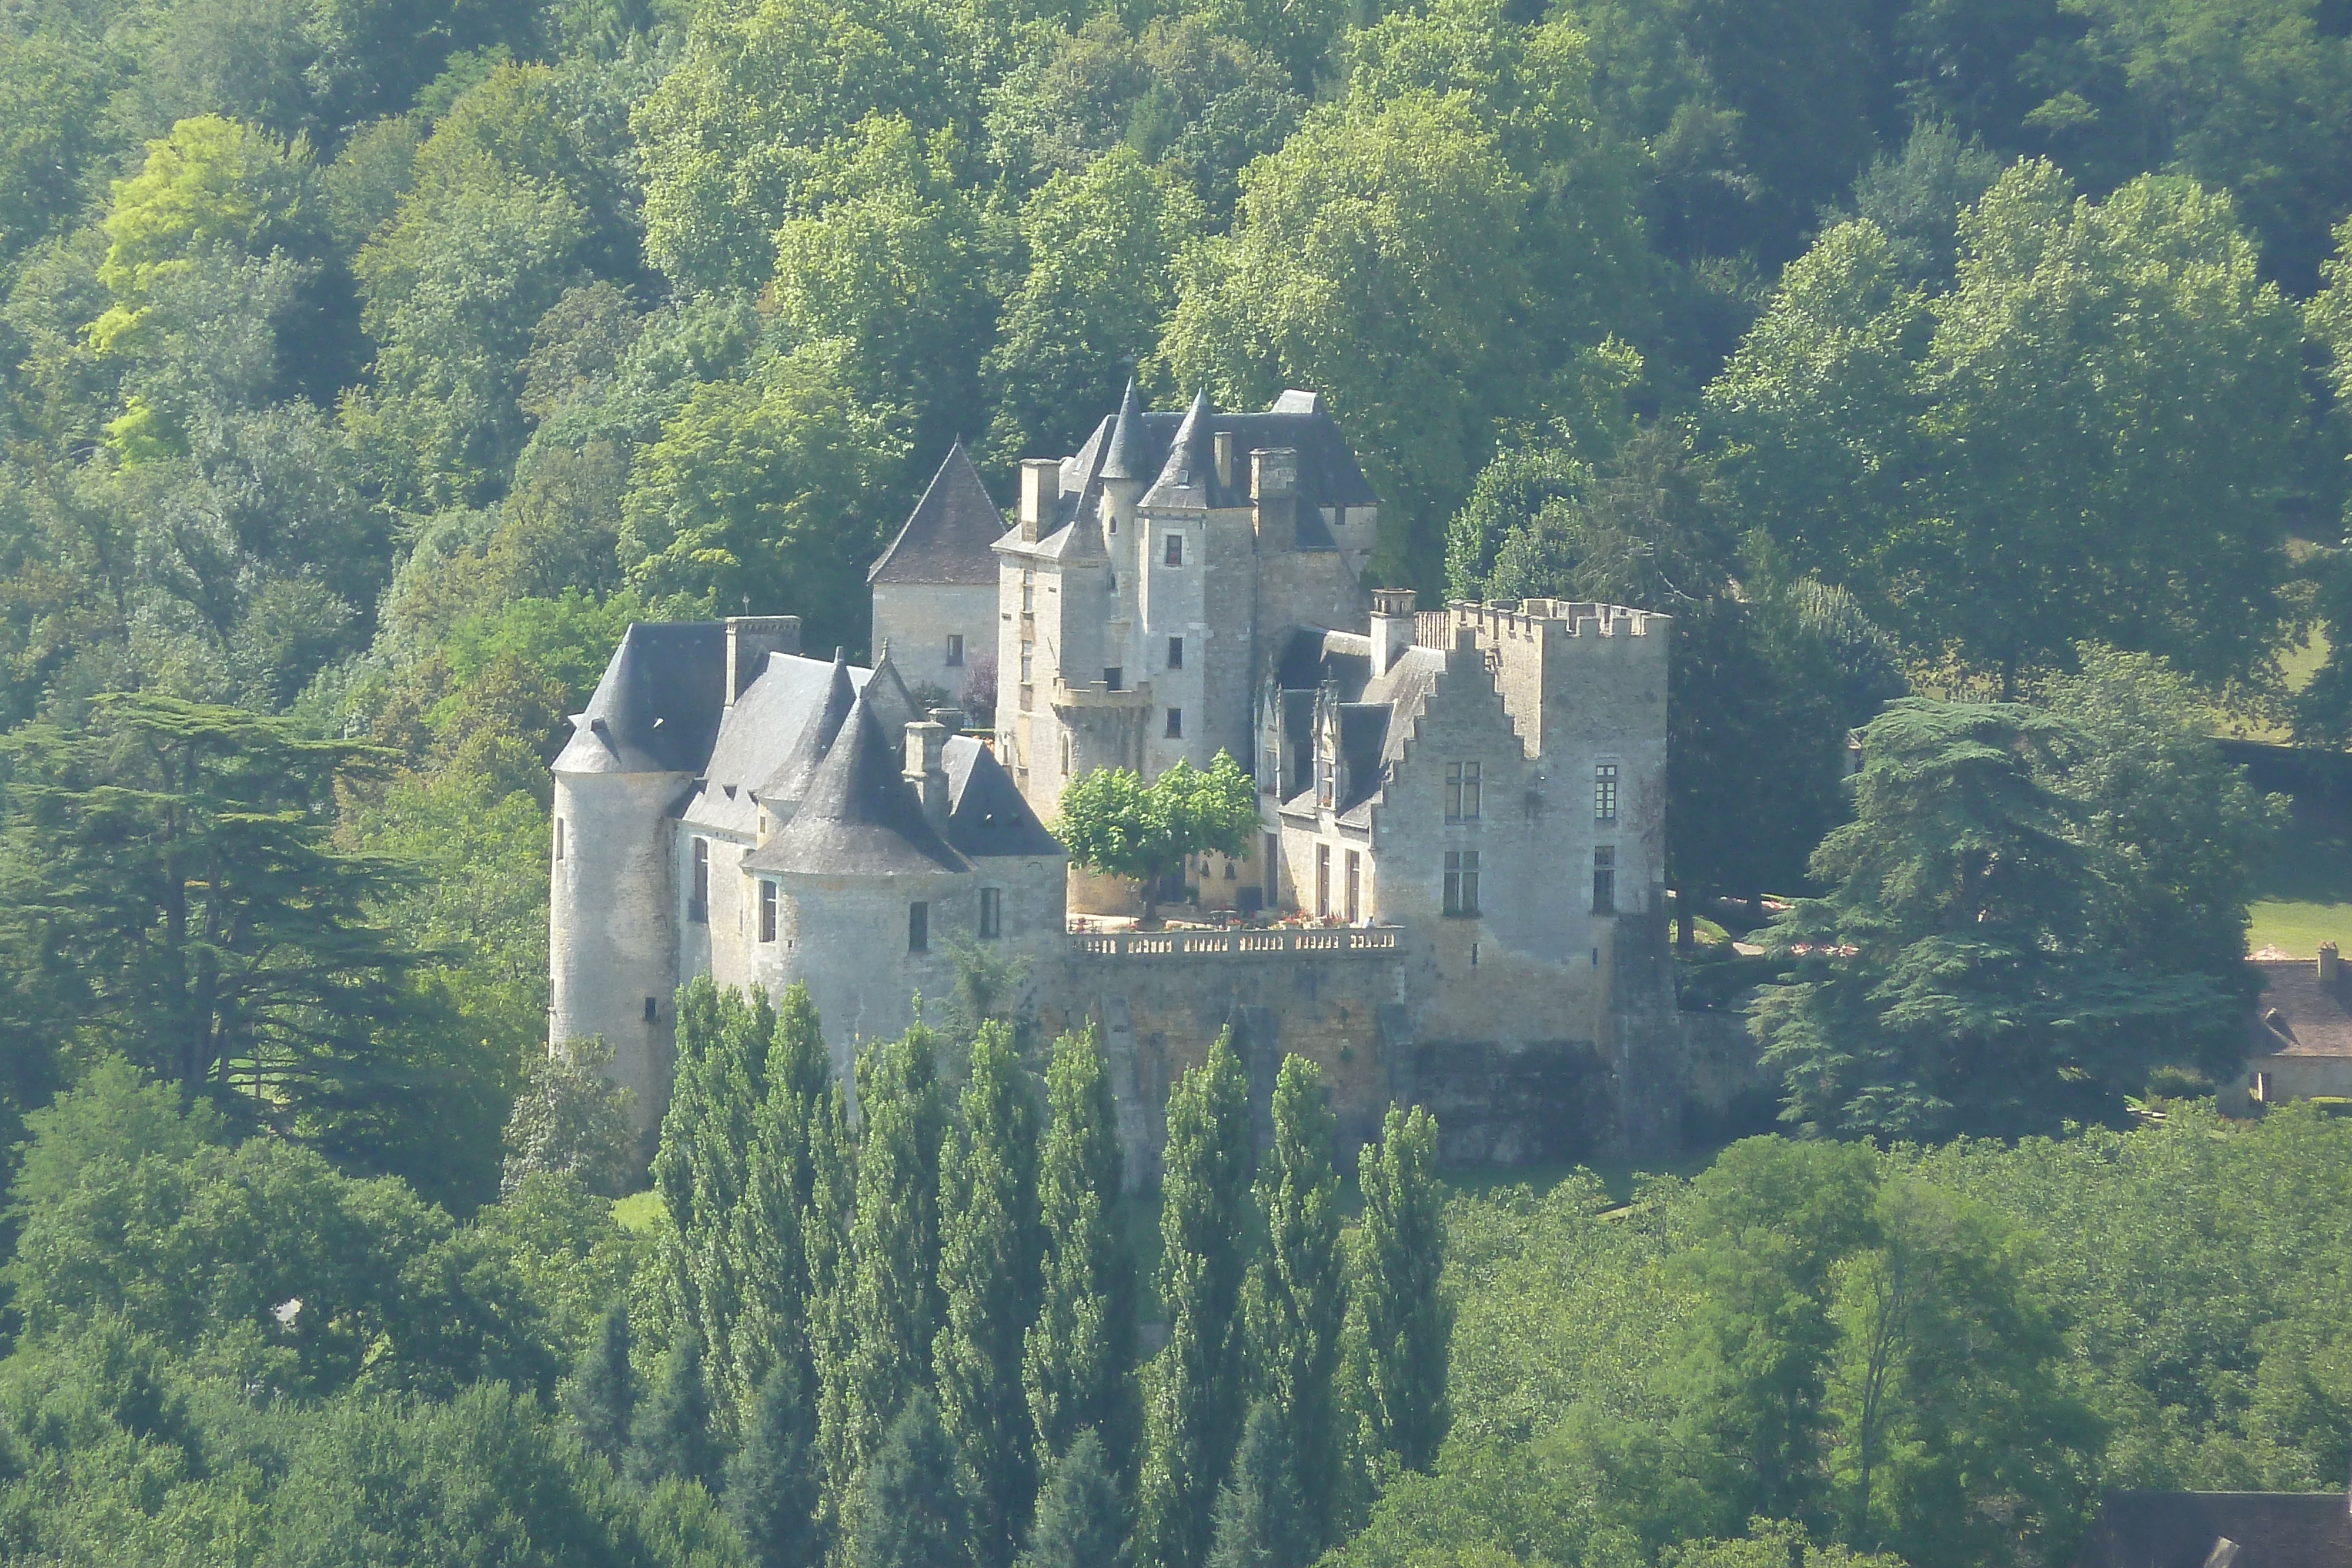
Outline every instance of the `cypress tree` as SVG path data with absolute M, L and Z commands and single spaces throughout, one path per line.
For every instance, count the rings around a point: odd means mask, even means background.
M 1253 1266 L 1244 1311 L 1252 1359 L 1296 1481 L 1302 1536 L 1311 1554 L 1330 1542 L 1329 1509 L 1338 1491 L 1343 1458 L 1335 1384 L 1346 1313 L 1338 1178 L 1332 1165 L 1334 1124 L 1316 1064 L 1290 1054 L 1281 1066 L 1271 1105 L 1274 1134 L 1271 1160 L 1261 1175 L 1256 1194 L 1266 1228 L 1265 1246 Z
M 1013 1055 L 1008 1025 L 993 1020 L 982 1026 L 971 1048 L 969 1076 L 961 1098 L 961 1125 L 950 1133 L 942 1167 L 940 1276 L 946 1316 L 935 1343 L 934 1364 L 941 1421 L 959 1455 L 971 1515 L 972 1558 L 979 1568 L 1008 1568 L 1023 1537 L 1036 1492 L 1034 1442 L 1028 1410 L 1020 1397 L 1024 1334 L 1037 1313 L 1039 1254 L 1036 1113 L 1026 1077 Z
M 672 1478 L 693 1479 L 715 1488 L 719 1473 L 720 1449 L 713 1429 L 713 1411 L 704 1371 L 700 1337 L 687 1327 L 665 1354 L 652 1397 L 640 1411 L 635 1432 L 635 1469 L 641 1483 L 647 1484 Z
M 1158 1287 L 1170 1326 L 1170 1340 L 1150 1367 L 1144 1458 L 1139 1484 L 1138 1560 L 1148 1568 L 1200 1568 L 1206 1556 L 1217 1489 L 1228 1473 L 1239 1438 L 1244 1364 L 1239 1317 L 1250 1222 L 1249 1169 L 1253 1134 L 1245 1073 L 1222 1032 L 1203 1065 L 1184 1074 L 1168 1104 Z
M 778 1360 L 763 1382 L 747 1419 L 744 1443 L 727 1466 L 727 1508 L 742 1536 L 755 1568 L 814 1568 L 823 1561 L 824 1542 L 814 1426 L 798 1373 L 789 1358 Z
M 967 1542 L 969 1528 L 963 1499 L 955 1483 L 955 1455 L 929 1394 L 917 1390 L 893 1421 L 866 1472 L 859 1511 L 860 1526 L 851 1560 L 855 1568 L 968 1568 Z
M 1023 1380 L 1040 1455 L 1064 1454 L 1081 1431 L 1093 1429 L 1114 1474 L 1129 1473 L 1137 1416 L 1128 1374 L 1133 1356 L 1134 1283 L 1130 1261 L 1113 1226 L 1110 1207 L 1122 1186 L 1122 1158 L 1108 1061 L 1096 1031 L 1090 1029 L 1056 1040 L 1048 1074 L 1049 1122 L 1041 1160 L 1040 1207 L 1045 1233 L 1041 1309 L 1025 1339 Z
M 887 1422 L 929 1378 L 933 1344 L 942 1315 L 938 1289 L 940 1155 L 944 1129 L 932 1035 L 919 1024 L 900 1039 L 870 1046 L 857 1063 L 857 1098 L 862 1124 L 856 1162 L 856 1200 L 839 1302 L 840 1326 L 848 1337 L 835 1375 L 840 1386 L 828 1390 L 826 1415 L 839 1425 L 827 1448 L 841 1458 L 835 1474 L 847 1490 L 859 1490 L 858 1476 L 876 1453 Z
M 566 1406 L 575 1429 L 587 1448 L 617 1466 L 628 1448 L 635 1407 L 635 1388 L 630 1362 L 630 1327 L 625 1300 L 615 1300 L 605 1313 L 597 1336 L 583 1349 L 573 1375 L 564 1390 Z
M 836 1535 L 856 1479 L 845 1445 L 849 1364 L 856 1339 L 850 1298 L 849 1228 L 855 1203 L 855 1141 L 850 1131 L 846 1085 L 835 1082 L 810 1126 L 812 1180 L 810 1201 L 802 1213 L 801 1239 L 809 1271 L 810 1308 L 806 1334 L 813 1376 L 807 1394 L 814 1397 L 818 1413 L 819 1451 L 825 1480 L 825 1512 Z
M 1380 1145 L 1362 1149 L 1358 1161 L 1364 1207 L 1359 1233 L 1357 1310 L 1364 1346 L 1366 1413 L 1373 1439 L 1409 1470 L 1430 1470 L 1450 1426 L 1445 1363 L 1454 1314 L 1441 1287 L 1445 1244 L 1444 1201 L 1436 1179 L 1437 1124 L 1425 1109 L 1390 1107 Z
M 1019 1561 L 1019 1568 L 1125 1568 L 1124 1511 L 1102 1440 L 1089 1428 L 1077 1433 L 1059 1458 L 1048 1460 L 1046 1480 L 1039 1494 L 1029 1544 Z
M 1262 1399 L 1252 1406 L 1231 1481 L 1219 1491 L 1208 1568 L 1300 1568 L 1316 1555 L 1304 1496 L 1286 1435 L 1286 1424 L 1273 1402 Z

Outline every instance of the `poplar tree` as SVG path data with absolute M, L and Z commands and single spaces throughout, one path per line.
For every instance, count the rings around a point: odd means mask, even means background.
M 828 1396 L 826 1416 L 839 1427 L 829 1446 L 838 1456 L 835 1487 L 855 1493 L 890 1420 L 929 1379 L 933 1343 L 942 1314 L 938 1288 L 940 1155 L 944 1128 L 933 1036 L 919 1024 L 899 1039 L 870 1045 L 857 1061 L 857 1101 L 862 1122 L 856 1166 L 856 1203 L 838 1305 L 845 1339 L 837 1370 L 838 1392 Z
M 1230 1483 L 1219 1490 L 1208 1568 L 1300 1568 L 1316 1555 L 1311 1521 L 1312 1501 L 1298 1477 L 1295 1454 L 1286 1436 L 1288 1424 L 1276 1401 L 1262 1398 L 1252 1405 Z
M 1296 1482 L 1300 1514 L 1297 1539 L 1309 1557 L 1330 1541 L 1330 1506 L 1338 1489 L 1343 1454 L 1334 1388 L 1346 1312 L 1338 1177 L 1333 1167 L 1334 1123 L 1316 1063 L 1290 1054 L 1282 1064 L 1271 1104 L 1274 1136 L 1271 1163 L 1261 1174 L 1255 1195 L 1266 1226 L 1266 1243 L 1252 1268 L 1244 1311 L 1251 1360 Z
M 765 1068 L 766 1092 L 755 1116 L 747 1166 L 747 1189 L 736 1229 L 744 1281 L 743 1319 L 736 1347 L 738 1381 L 741 1386 L 763 1386 L 773 1363 L 790 1363 L 795 1386 L 812 1412 L 815 1409 L 815 1366 L 811 1321 L 817 1305 L 809 1234 L 835 1222 L 820 1209 L 818 1162 L 832 1096 L 831 1069 L 819 1019 L 803 984 L 795 983 L 779 1003 Z
M 1019 1561 L 1019 1568 L 1125 1568 L 1124 1511 L 1101 1438 L 1090 1429 L 1079 1432 L 1060 1458 L 1046 1460 L 1046 1480 L 1040 1491 L 1029 1543 Z
M 713 1412 L 704 1369 L 701 1340 L 690 1328 L 684 1328 L 664 1355 L 652 1397 L 639 1414 L 635 1440 L 635 1469 L 644 1484 L 674 1478 L 691 1479 L 714 1487 L 719 1472 L 720 1450 L 713 1430 Z
M 677 1322 L 689 1325 L 702 1341 L 703 1364 L 719 1420 L 731 1427 L 733 1413 L 750 1396 L 738 1376 L 736 1335 L 744 1303 L 745 1253 L 740 1235 L 754 1126 L 765 1089 L 767 1054 L 776 1019 L 763 991 L 721 990 L 705 975 L 680 989 L 677 1013 L 678 1066 L 653 1175 L 673 1224 L 666 1243 L 667 1281 Z
M 605 1312 L 598 1334 L 583 1350 L 573 1375 L 564 1391 L 564 1402 L 577 1433 L 587 1448 L 618 1465 L 628 1448 L 635 1404 L 635 1388 L 630 1362 L 630 1325 L 625 1300 L 615 1300 Z
M 1170 1340 L 1149 1368 L 1145 1450 L 1139 1487 L 1138 1558 L 1148 1568 L 1200 1568 L 1206 1555 L 1217 1489 L 1228 1473 L 1239 1436 L 1244 1366 L 1240 1315 L 1250 1222 L 1249 1176 L 1252 1132 L 1246 1077 L 1226 1032 L 1220 1033 L 1202 1066 L 1185 1073 L 1168 1103 L 1161 1221 L 1162 1252 L 1157 1281 L 1170 1327 Z
M 1441 1281 L 1446 1242 L 1444 1202 L 1435 1176 L 1437 1124 L 1425 1109 L 1391 1106 L 1386 1113 L 1381 1143 L 1360 1151 L 1359 1168 L 1364 1207 L 1358 1236 L 1356 1307 L 1365 1349 L 1365 1412 L 1374 1440 L 1409 1470 L 1430 1471 L 1448 1429 L 1447 1353 L 1454 1316 Z
M 1137 1416 L 1128 1373 L 1133 1354 L 1134 1307 L 1131 1263 L 1112 1222 L 1110 1207 L 1122 1186 L 1122 1158 L 1108 1061 L 1097 1034 L 1090 1029 L 1057 1040 L 1048 1071 L 1049 1118 L 1038 1181 L 1045 1237 L 1042 1307 L 1026 1337 L 1023 1380 L 1040 1455 L 1066 1454 L 1083 1431 L 1093 1429 L 1113 1474 L 1129 1473 Z
M 954 1453 L 929 1394 L 917 1389 L 893 1420 L 866 1476 L 859 1511 L 865 1523 L 849 1560 L 855 1568 L 968 1568 L 969 1525 L 963 1499 L 956 1485 Z
M 934 1364 L 941 1420 L 959 1456 L 970 1511 L 973 1560 L 982 1568 L 1005 1568 L 1018 1549 L 1037 1489 L 1033 1431 L 1025 1402 L 1013 1396 L 1021 1386 L 1024 1333 L 1038 1312 L 1040 1246 L 1037 1178 L 1037 1115 L 1028 1082 L 1012 1050 L 1009 1026 L 997 1020 L 982 1026 L 971 1049 L 969 1076 L 961 1098 L 961 1125 L 950 1133 L 941 1167 L 940 1279 L 946 1315 L 935 1342 Z
M 744 1443 L 727 1467 L 726 1505 L 757 1568 L 814 1568 L 823 1559 L 824 1538 L 814 1429 L 798 1372 L 790 1358 L 782 1358 L 767 1374 L 747 1420 Z

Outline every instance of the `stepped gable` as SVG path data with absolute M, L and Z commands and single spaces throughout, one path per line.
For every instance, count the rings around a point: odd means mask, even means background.
M 923 813 L 919 800 L 902 777 L 903 747 L 887 737 L 865 695 L 860 695 L 813 779 L 805 796 L 787 824 L 743 862 L 749 870 L 824 875 L 874 876 L 968 872 L 973 868 L 964 856 L 941 840 Z
M 958 851 L 970 857 L 1060 856 L 1065 847 L 1046 830 L 989 748 L 972 737 L 959 735 L 947 741 L 943 762 L 949 775 L 951 807 L 948 829 L 949 842 Z
M 631 622 L 583 712 L 572 717 L 574 734 L 552 765 L 553 772 L 574 774 L 666 772 L 701 773 L 710 755 L 722 716 L 726 665 L 726 632 L 723 622 Z
M 788 751 L 753 793 L 758 801 L 774 803 L 795 801 L 804 798 L 824 757 L 839 735 L 857 696 L 857 685 L 843 650 L 837 648 L 822 705 L 800 727 Z
M 998 581 L 997 562 L 991 548 L 1008 529 L 960 439 L 956 441 L 915 509 L 888 547 L 868 570 L 868 583 L 992 586 Z

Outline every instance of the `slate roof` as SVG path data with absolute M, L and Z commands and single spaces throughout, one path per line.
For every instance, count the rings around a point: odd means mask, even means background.
M 842 729 L 856 696 L 858 684 L 841 650 L 837 650 L 823 703 L 799 730 L 790 747 L 756 790 L 759 800 L 778 802 L 803 800 L 818 768 Z
M 2320 984 L 2314 960 L 2251 960 L 2263 986 L 2254 1006 L 2249 1044 L 2250 1054 L 2336 1058 L 2352 1057 L 2352 1010 L 2347 1010 L 2347 998 L 2352 997 L 2352 968 L 2339 969 L 2337 981 L 2330 987 Z
M 1291 447 L 1298 452 L 1299 542 L 1307 549 L 1336 546 L 1319 514 L 1321 508 L 1374 507 L 1380 503 L 1328 409 L 1318 393 L 1287 391 L 1265 413 L 1218 412 L 1199 393 L 1184 414 L 1128 408 L 1103 419 L 1075 455 L 1062 461 L 1055 517 L 1042 527 L 1044 544 L 1028 549 L 1051 558 L 1063 553 L 1072 519 L 1093 514 L 1106 477 L 1150 478 L 1142 505 L 1158 509 L 1249 507 L 1248 455 L 1253 449 Z M 1213 437 L 1223 431 L 1235 435 L 1234 479 L 1231 486 L 1215 483 Z
M 727 638 L 723 622 L 633 622 L 623 636 L 583 713 L 572 716 L 573 735 L 551 767 L 559 774 L 701 772 L 715 740 L 723 706 Z
M 974 859 L 1022 855 L 1060 856 L 1064 848 L 1045 830 L 988 748 L 969 736 L 950 737 L 941 758 L 949 782 L 950 811 L 945 838 L 931 827 L 916 791 L 903 778 L 904 734 L 891 735 L 862 695 L 854 703 L 791 821 L 744 862 L 752 871 L 833 875 L 897 875 L 972 871 Z
M 1415 645 L 1403 649 L 1387 673 L 1371 674 L 1371 640 L 1365 634 L 1300 627 L 1286 639 L 1275 669 L 1286 747 L 1312 747 L 1315 693 L 1328 684 L 1339 706 L 1339 747 L 1346 789 L 1335 807 L 1342 823 L 1369 826 L 1370 810 L 1383 793 L 1391 766 L 1400 759 L 1445 666 L 1444 652 Z M 1311 814 L 1316 809 L 1311 775 L 1283 810 Z
M 2306 1493 L 2109 1491 L 2077 1560 L 2078 1568 L 2203 1568 L 2221 1541 L 2235 1543 L 2234 1568 L 2344 1568 L 2352 1563 L 2352 1513 L 2346 1492 Z
M 867 672 L 851 672 L 838 657 L 834 662 L 774 653 L 763 669 L 724 713 L 695 795 L 685 805 L 681 815 L 688 823 L 748 836 L 756 830 L 760 800 L 797 798 L 771 792 L 765 786 L 779 771 L 780 762 L 821 714 L 836 674 L 852 691 Z
M 992 547 L 1007 530 L 1003 518 L 989 496 L 961 440 L 957 440 L 904 527 L 868 571 L 868 583 L 992 586 L 998 582 L 998 567 Z

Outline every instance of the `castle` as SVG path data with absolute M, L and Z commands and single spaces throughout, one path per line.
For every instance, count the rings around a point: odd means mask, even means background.
M 874 666 L 804 654 L 792 616 L 631 626 L 554 765 L 551 1038 L 604 1037 L 648 1114 L 665 1103 L 678 984 L 705 972 L 723 985 L 809 986 L 842 1071 L 860 1040 L 898 1034 L 981 953 L 1014 989 L 1005 1001 L 1045 1030 L 1095 1024 L 1109 1047 L 1131 1172 L 1150 1179 L 1168 1086 L 1229 1027 L 1263 1103 L 1285 1051 L 1318 1060 L 1347 1136 L 1365 1137 L 1391 1100 L 1431 1103 L 1453 1160 L 1534 1161 L 1670 1145 L 1677 1109 L 1723 1097 L 1738 1071 L 1734 1046 L 1698 1047 L 1675 1014 L 1662 899 L 1668 621 L 1610 604 L 1539 601 L 1417 612 L 1411 592 L 1364 590 L 1379 503 L 1323 401 L 1290 391 L 1262 413 L 1143 411 L 1132 388 L 1074 456 L 1023 463 L 1016 518 L 1007 527 L 959 445 L 871 573 Z M 1207 765 L 1223 750 L 1255 777 L 1262 830 L 1250 854 L 1189 864 L 1184 915 L 1226 914 L 1159 931 L 1132 928 L 1135 890 L 1074 868 L 1050 831 L 1064 787 L 1092 768 Z M 992 654 L 997 683 L 992 745 L 961 732 L 967 716 L 944 703 Z

